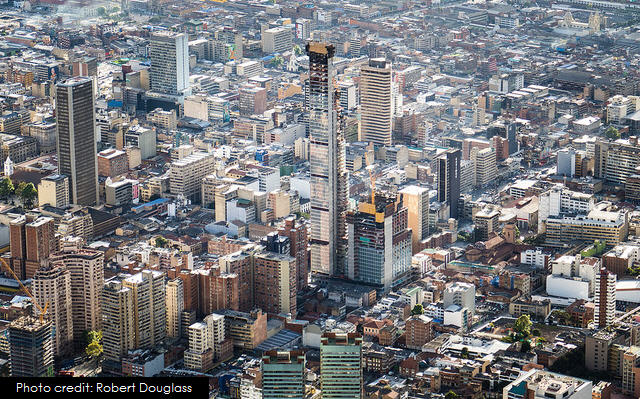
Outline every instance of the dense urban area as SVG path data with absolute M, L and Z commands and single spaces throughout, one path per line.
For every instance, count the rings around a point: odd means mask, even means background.
M 1 0 L 0 11 L 0 375 L 7 377 L 199 377 L 208 382 L 210 398 L 269 399 L 640 399 L 640 2 L 629 0 L 118 0 Z

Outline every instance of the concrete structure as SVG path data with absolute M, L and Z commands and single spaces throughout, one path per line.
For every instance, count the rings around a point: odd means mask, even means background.
M 546 243 L 556 245 L 574 242 L 593 242 L 596 240 L 604 240 L 609 245 L 613 246 L 619 244 L 627 239 L 628 230 L 627 211 L 623 210 L 617 211 L 605 211 L 594 209 L 586 215 L 554 217 L 548 218 L 546 224 Z
M 271 252 L 264 252 L 255 254 L 254 259 L 254 284 L 253 295 L 254 303 L 267 313 L 272 314 L 290 314 L 295 315 L 297 311 L 296 299 L 297 289 L 296 259 L 286 254 L 282 254 Z
M 320 357 L 320 375 L 322 396 L 324 399 L 343 398 L 352 398 L 356 399 L 364 397 L 363 384 L 362 339 L 362 337 L 355 333 L 326 333 L 321 336 Z
M 97 157 L 98 169 L 98 173 L 100 176 L 113 177 L 127 173 L 129 169 L 127 154 L 123 151 L 112 149 L 107 149 L 98 153 Z
M 498 232 L 498 224 L 500 213 L 498 210 L 493 207 L 486 207 L 474 214 L 473 217 L 473 221 L 475 225 L 475 240 L 480 241 L 484 241 L 488 240 L 491 233 Z
M 11 322 L 8 329 L 10 372 L 11 377 L 53 377 L 54 373 L 54 344 L 52 327 L 52 322 L 47 320 L 40 322 L 37 318 L 29 316 L 24 316 Z
M 267 338 L 267 315 L 257 308 L 248 313 L 241 312 L 224 309 L 215 312 L 225 316 L 225 335 L 232 340 L 235 347 L 245 350 L 250 350 L 254 349 Z
M 454 282 L 446 287 L 443 293 L 443 306 L 445 310 L 452 305 L 456 305 L 468 309 L 472 316 L 475 312 L 475 286 L 471 284 L 459 282 Z
M 460 197 L 460 192 L 461 178 L 460 173 L 461 151 L 457 149 L 450 149 L 438 157 L 437 161 L 437 183 L 438 201 L 445 203 L 449 208 L 449 218 L 457 219 L 459 217 L 458 204 Z
M 187 34 L 168 31 L 156 31 L 151 34 L 149 50 L 151 62 L 150 75 L 150 80 L 151 90 L 161 93 L 173 95 L 183 95 L 189 87 L 189 63 L 188 40 Z
M 289 254 L 296 259 L 296 269 L 297 289 L 298 291 L 302 290 L 308 286 L 309 264 L 308 237 L 308 231 L 306 225 L 303 223 L 296 221 L 295 217 L 292 216 L 285 219 L 284 226 L 278 230 L 278 234 L 287 237 L 290 243 L 290 250 Z
M 348 182 L 345 161 L 344 139 L 338 123 L 338 116 L 333 97 L 334 93 L 333 83 L 335 72 L 333 61 L 335 50 L 334 46 L 311 42 L 306 47 L 310 65 L 309 78 L 309 121 L 311 192 L 311 270 L 315 273 L 334 276 L 345 276 L 346 240 L 346 219 L 348 188 Z
M 27 279 L 32 278 L 38 269 L 47 265 L 50 254 L 54 252 L 57 245 L 55 234 L 55 228 L 54 221 L 51 217 L 39 216 L 36 214 L 28 214 L 20 216 L 9 223 L 11 260 L 11 267 L 18 277 L 22 279 Z
M 475 162 L 475 168 L 476 172 L 475 177 L 475 186 L 482 187 L 493 181 L 497 176 L 497 171 L 496 154 L 494 148 L 487 148 L 479 150 L 475 147 L 471 149 L 470 157 L 471 161 Z
M 423 315 L 416 315 L 409 318 L 406 322 L 405 333 L 406 347 L 410 349 L 421 350 L 423 345 L 431 341 L 434 337 L 432 320 L 430 317 Z
M 220 354 L 215 352 L 220 352 L 220 346 L 225 340 L 225 316 L 213 313 L 205 317 L 202 322 L 198 322 L 189 326 L 189 348 L 185 353 L 185 368 L 206 372 L 213 366 L 213 359 L 220 359 Z
M 407 208 L 408 222 L 408 226 L 411 230 L 412 240 L 412 253 L 414 254 L 420 250 L 419 243 L 429 236 L 429 190 L 423 187 L 411 185 L 404 188 L 398 192 L 401 196 L 403 205 Z
M 540 399 L 544 398 L 555 399 L 592 399 L 592 382 L 560 374 L 554 373 L 544 370 L 533 369 L 522 374 L 515 380 L 503 388 L 503 399 Z
M 76 349 L 84 347 L 86 343 L 84 337 L 85 331 L 99 330 L 102 326 L 101 303 L 102 292 L 104 284 L 104 256 L 102 252 L 86 248 L 81 248 L 70 244 L 73 240 L 63 241 L 61 251 L 51 256 L 50 261 L 51 265 L 63 266 L 70 274 L 70 284 L 71 306 L 74 345 Z
M 597 323 L 599 328 L 605 328 L 612 324 L 615 318 L 616 298 L 616 275 L 609 272 L 606 268 L 602 267 L 596 275 L 595 280 L 595 303 L 594 322 Z
M 171 280 L 167 283 L 166 292 L 166 321 L 167 337 L 172 338 L 181 338 L 181 333 L 182 315 L 184 308 L 184 291 L 182 279 L 178 278 Z
M 140 148 L 140 155 L 143 161 L 156 155 L 156 131 L 137 125 L 130 128 L 124 133 L 124 141 L 126 146 L 132 146 Z
M 391 136 L 393 111 L 392 106 L 392 71 L 391 64 L 387 62 L 384 58 L 374 58 L 369 60 L 368 65 L 363 65 L 360 70 L 361 80 L 360 79 L 361 128 L 361 140 L 367 142 L 371 142 L 378 146 L 388 146 L 392 144 Z
M 193 202 L 197 203 L 201 202 L 202 184 L 204 177 L 214 172 L 214 153 L 197 152 L 177 161 L 172 162 L 169 173 L 169 188 L 171 193 L 176 195 L 181 194 Z
M 274 28 L 267 29 L 262 32 L 262 50 L 264 54 L 281 53 L 292 50 L 293 46 L 292 39 L 293 41 L 293 33 L 290 28 L 282 27 L 276 27 Z
M 304 399 L 305 395 L 305 354 L 301 351 L 278 351 L 274 350 L 265 352 L 262 357 L 262 389 L 263 399 L 277 399 L 281 398 Z
M 387 292 L 397 285 L 406 280 L 411 269 L 411 232 L 407 227 L 407 210 L 400 202 L 396 202 L 396 198 L 379 195 L 375 199 L 375 205 L 367 202 L 360 203 L 358 212 L 351 212 L 347 213 L 348 240 L 347 275 L 349 279 L 375 286 Z
M 135 339 L 134 296 L 134 291 L 125 286 L 116 278 L 105 283 L 102 295 L 103 335 L 104 357 L 106 365 L 113 364 L 112 368 L 116 370 L 121 369 L 121 357 L 136 348 Z
M 595 204 L 595 200 L 594 195 L 570 190 L 560 185 L 553 187 L 539 196 L 538 233 L 543 233 L 546 229 L 546 222 L 548 218 L 560 216 L 565 213 L 572 214 L 586 214 L 594 208 Z
M 69 180 L 67 176 L 56 174 L 42 178 L 37 187 L 38 195 L 38 202 L 39 206 L 50 205 L 54 207 L 63 208 L 69 205 L 69 200 L 70 196 L 69 191 Z
M 166 333 L 166 293 L 165 274 L 161 272 L 153 270 L 144 270 L 141 272 L 122 279 L 122 283 L 124 287 L 131 289 L 133 294 L 134 334 L 135 337 L 134 344 L 136 348 L 153 348 L 165 339 Z
M 32 286 L 33 294 L 41 308 L 47 308 L 47 316 L 53 322 L 53 326 L 55 330 L 54 339 L 54 355 L 57 357 L 63 357 L 71 355 L 73 350 L 73 336 L 71 284 L 70 272 L 62 265 L 42 267 L 35 274 L 32 281 Z
M 65 175 L 69 178 L 70 203 L 84 205 L 96 205 L 99 201 L 97 163 L 97 157 L 94 97 L 93 80 L 86 78 L 76 78 L 69 79 L 56 85 L 57 142 L 58 168 L 60 174 Z

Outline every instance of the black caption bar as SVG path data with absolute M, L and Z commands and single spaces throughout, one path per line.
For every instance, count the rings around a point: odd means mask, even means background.
M 70 395 L 80 398 L 88 395 L 102 397 L 117 397 L 156 398 L 188 398 L 193 399 L 200 398 L 207 399 L 209 395 L 209 379 L 203 377 L 155 378 L 124 377 L 120 378 L 96 378 L 92 377 L 68 378 L 63 377 L 39 378 L 0 378 L 0 386 L 3 392 L 7 393 L 9 397 L 27 398 L 61 394 Z

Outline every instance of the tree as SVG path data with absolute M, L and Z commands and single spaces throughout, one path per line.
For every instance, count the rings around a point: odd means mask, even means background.
M 156 237 L 155 242 L 156 247 L 163 248 L 168 244 L 168 240 L 163 237 L 159 236 L 160 237 Z
M 610 126 L 605 132 L 605 136 L 610 139 L 615 140 L 619 139 L 621 136 L 621 135 L 617 128 Z
M 517 339 L 521 339 L 529 337 L 530 335 L 532 323 L 528 314 L 524 314 L 518 318 L 514 324 L 514 330 L 516 333 Z
M 521 345 L 520 352 L 525 353 L 530 351 L 531 349 L 531 345 L 529 340 L 524 340 Z
M 10 178 L 6 177 L 4 179 L 0 180 L 0 196 L 2 199 L 6 199 L 14 193 L 15 189 L 12 182 Z
M 469 352 L 468 347 L 463 347 L 461 351 L 461 358 L 464 359 L 468 359 L 469 357 Z
M 16 190 L 16 194 L 21 198 L 23 205 L 27 208 L 32 208 L 37 197 L 37 191 L 33 183 L 20 182 Z
M 460 396 L 453 391 L 451 390 L 445 395 L 445 399 L 458 399 L 459 397 Z
M 293 47 L 293 51 L 296 56 L 301 56 L 303 53 L 303 51 L 299 45 L 294 45 Z
M 422 304 L 416 304 L 412 310 L 411 313 L 413 315 L 420 315 L 424 314 L 424 309 Z
M 103 336 L 102 331 L 98 330 L 99 331 L 89 331 L 87 334 L 88 344 L 84 352 L 89 356 L 93 358 L 97 358 L 101 356 L 103 352 L 102 337 Z

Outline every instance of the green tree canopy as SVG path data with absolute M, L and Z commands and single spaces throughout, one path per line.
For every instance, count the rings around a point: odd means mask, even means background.
M 4 199 L 6 199 L 14 193 L 15 189 L 13 184 L 10 178 L 6 177 L 4 179 L 0 180 L 0 197 Z
M 168 244 L 168 240 L 163 237 L 159 236 L 157 238 L 156 236 L 155 243 L 156 247 L 163 248 Z
M 445 399 L 458 399 L 459 397 L 460 396 L 453 391 L 451 390 L 445 394 Z
M 615 140 L 619 139 L 621 136 L 621 135 L 618 129 L 612 126 L 610 126 L 605 132 L 605 136 L 610 139 Z
M 28 208 L 32 208 L 37 198 L 37 191 L 33 183 L 20 182 L 15 190 L 15 194 L 20 197 L 24 206 Z
M 411 313 L 413 315 L 420 315 L 424 314 L 424 309 L 422 304 L 416 304 L 412 310 Z
M 99 331 L 88 331 L 87 336 L 88 343 L 84 353 L 93 358 L 97 358 L 103 354 L 102 335 L 103 337 L 102 331 L 98 330 Z
M 469 357 L 469 352 L 468 347 L 463 347 L 461 351 L 461 358 L 464 359 L 468 359 Z
M 524 314 L 517 319 L 514 324 L 514 330 L 516 333 L 518 339 L 530 337 L 532 323 L 528 314 Z

